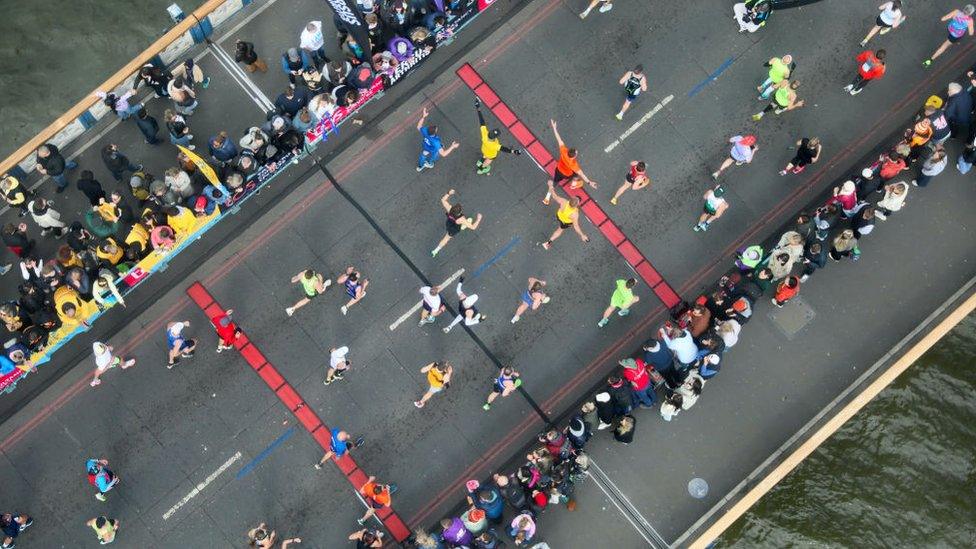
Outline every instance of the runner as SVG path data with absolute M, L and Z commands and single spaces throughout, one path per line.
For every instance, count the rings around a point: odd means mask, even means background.
M 366 442 L 363 436 L 358 437 L 354 443 L 348 442 L 351 437 L 347 432 L 337 428 L 331 429 L 330 448 L 318 462 L 314 464 L 314 468 L 320 470 L 325 463 L 331 458 L 340 459 L 350 450 L 361 447 Z
M 211 318 L 211 322 L 215 329 L 218 336 L 216 352 L 220 353 L 224 350 L 233 348 L 235 341 L 242 336 L 242 332 L 230 318 L 233 312 L 233 309 L 228 309 L 225 313 L 219 314 Z
M 417 125 L 417 129 L 423 138 L 421 151 L 418 158 L 417 172 L 421 172 L 426 168 L 433 168 L 436 161 L 441 157 L 446 157 L 460 145 L 457 141 L 453 141 L 450 146 L 445 149 L 442 145 L 441 139 L 437 132 L 439 128 L 435 125 L 423 126 L 428 114 L 426 107 L 422 111 L 422 115 Z
M 855 58 L 858 64 L 857 73 L 854 79 L 851 83 L 844 87 L 844 90 L 848 92 L 853 96 L 861 92 L 866 85 L 871 81 L 880 79 L 884 76 L 886 67 L 885 63 L 886 53 L 885 49 L 880 49 L 875 52 L 866 49 Z
M 96 487 L 98 491 L 95 495 L 96 499 L 103 502 L 107 500 L 105 494 L 118 484 L 120 480 L 108 467 L 109 462 L 105 459 L 92 458 L 86 461 L 86 467 L 88 482 L 91 485 Z
M 804 106 L 805 100 L 799 100 L 796 91 L 799 85 L 799 81 L 795 80 L 792 81 L 784 80 L 773 86 L 773 100 L 762 111 L 751 116 L 754 121 L 759 121 L 769 112 L 773 112 L 778 115 L 784 112 L 790 111 Z
M 516 323 L 521 319 L 521 315 L 525 313 L 530 307 L 534 311 L 540 308 L 542 304 L 550 302 L 550 297 L 545 293 L 543 289 L 546 285 L 546 281 L 532 277 L 528 277 L 528 289 L 524 291 L 520 297 L 520 301 L 517 307 L 515 314 L 511 320 L 512 325 Z
M 500 396 L 505 397 L 509 396 L 516 389 L 522 385 L 519 373 L 511 366 L 506 366 L 501 369 L 499 375 L 492 380 L 492 392 L 489 394 L 483 407 L 485 411 L 490 410 L 492 402 Z
M 589 14 L 598 4 L 602 4 L 598 11 L 601 13 L 605 13 L 609 11 L 613 8 L 612 0 L 591 0 L 587 8 L 582 12 L 578 15 L 581 19 L 585 19 Z
M 348 540 L 357 542 L 357 549 L 371 549 L 383 547 L 384 542 L 383 541 L 384 535 L 383 531 L 364 528 L 349 535 Z
M 454 369 L 448 361 L 430 363 L 420 369 L 421 373 L 426 374 L 429 387 L 419 401 L 415 401 L 414 404 L 417 408 L 423 408 L 424 406 L 431 397 L 449 387 L 452 374 Z
M 376 515 L 376 509 L 387 508 L 391 507 L 391 495 L 397 491 L 398 487 L 394 484 L 383 485 L 375 482 L 376 478 L 372 474 L 360 489 L 360 493 L 366 502 L 368 507 L 364 515 L 356 521 L 363 526 L 367 520 Z
M 712 178 L 717 179 L 723 172 L 734 164 L 738 166 L 744 164 L 751 163 L 755 153 L 758 149 L 758 145 L 756 145 L 756 137 L 753 135 L 736 135 L 729 139 L 729 143 L 732 143 L 729 157 L 724 160 L 717 171 L 712 173 Z
M 347 314 L 348 308 L 357 303 L 364 297 L 369 283 L 369 279 L 364 279 L 360 273 L 351 266 L 346 269 L 345 274 L 339 276 L 336 280 L 337 283 L 345 286 L 346 292 L 350 297 L 350 301 L 345 305 L 340 308 L 343 315 Z
M 194 339 L 187 338 L 182 335 L 183 330 L 190 325 L 190 321 L 187 320 L 179 322 L 170 322 L 167 327 L 168 358 L 167 369 L 171 369 L 180 362 L 180 357 L 187 358 L 192 358 L 195 352 L 196 342 Z
M 775 85 L 789 78 L 796 69 L 796 65 L 791 54 L 787 54 L 780 57 L 773 57 L 763 65 L 768 67 L 767 78 L 756 88 L 759 93 L 758 99 L 764 101 L 768 101 L 774 89 Z
M 707 190 L 703 196 L 704 201 L 703 212 L 694 228 L 695 232 L 702 231 L 707 231 L 710 224 L 722 216 L 729 206 L 728 202 L 724 199 L 725 189 L 720 185 L 714 186 L 714 188 Z
M 322 274 L 311 269 L 307 269 L 291 278 L 291 283 L 300 283 L 304 293 L 304 297 L 290 307 L 286 307 L 286 313 L 289 317 L 293 315 L 295 311 L 309 303 L 314 298 L 319 295 L 324 293 L 332 283 L 332 279 L 325 279 Z
M 422 327 L 423 325 L 432 323 L 436 321 L 436 317 L 443 313 L 446 309 L 439 294 L 441 290 L 440 286 L 425 286 L 419 289 L 422 299 L 422 306 L 420 319 L 418 326 Z
M 326 379 L 323 384 L 328 385 L 337 380 L 342 380 L 345 372 L 351 367 L 351 361 L 346 359 L 349 350 L 348 346 L 337 347 L 330 347 L 330 365 L 327 371 Z
M 431 252 L 432 257 L 435 257 L 448 242 L 456 235 L 465 229 L 476 230 L 483 218 L 482 214 L 478 213 L 475 219 L 464 217 L 462 205 L 459 203 L 453 205 L 449 202 L 449 198 L 455 194 L 455 189 L 450 189 L 441 199 L 441 204 L 446 213 L 446 234 Z
M 627 316 L 630 312 L 630 307 L 639 301 L 639 297 L 634 295 L 632 290 L 636 286 L 637 281 L 634 277 L 626 280 L 622 279 L 616 280 L 616 288 L 612 295 L 610 304 L 605 310 L 601 319 L 598 323 L 598 327 L 602 328 L 606 326 L 612 314 L 615 310 L 619 309 L 618 315 L 622 317 Z
M 113 355 L 113 347 L 100 342 L 93 342 L 93 351 L 96 364 L 96 368 L 93 380 L 90 382 L 90 386 L 95 387 L 101 384 L 100 377 L 108 370 L 120 365 L 122 369 L 127 369 L 135 364 L 135 359 L 126 359 Z
M 479 175 L 490 175 L 491 165 L 494 160 L 500 151 L 517 155 L 522 155 L 522 149 L 512 149 L 501 144 L 498 138 L 501 132 L 497 129 L 489 130 L 484 120 L 483 115 L 480 109 L 481 103 L 480 99 L 476 99 L 475 105 L 479 121 L 481 141 L 481 157 L 476 165 L 476 173 Z
M 543 200 L 543 204 L 548 205 L 552 194 L 552 185 L 560 183 L 565 180 L 569 180 L 571 188 L 577 188 L 581 187 L 584 181 L 596 190 L 598 184 L 590 179 L 581 171 L 578 161 L 578 151 L 574 148 L 567 148 L 557 130 L 557 123 L 551 119 L 551 126 L 559 147 L 559 156 L 553 176 L 553 179 L 549 180 L 549 190 Z M 577 175 L 578 179 L 572 176 Z
M 624 114 L 630 107 L 631 103 L 635 101 L 639 94 L 647 91 L 647 80 L 643 70 L 643 66 L 639 64 L 631 70 L 626 72 L 619 81 L 619 84 L 623 86 L 626 93 L 626 97 L 619 112 L 614 116 L 618 121 L 622 120 Z
M 948 22 L 947 29 L 948 37 L 931 56 L 923 62 L 923 67 L 927 67 L 931 66 L 932 62 L 948 49 L 953 44 L 957 42 L 967 35 L 972 36 L 974 33 L 974 24 L 973 15 L 976 10 L 972 4 L 967 4 L 960 10 L 953 10 L 941 18 L 941 21 Z
M 790 160 L 784 169 L 779 172 L 779 175 L 784 176 L 789 173 L 798 174 L 802 172 L 808 164 L 816 163 L 819 159 L 822 151 L 822 147 L 819 138 L 813 137 L 811 138 L 803 138 L 796 143 L 796 153 L 792 160 Z
M 459 302 L 459 313 L 453 320 L 451 324 L 443 329 L 443 333 L 448 333 L 458 324 L 463 320 L 466 326 L 473 326 L 478 324 L 482 321 L 486 320 L 486 315 L 481 314 L 474 306 L 478 299 L 478 295 L 474 294 L 468 295 L 463 292 L 462 285 L 464 281 L 464 277 L 460 277 L 456 289 Z
M 902 24 L 906 18 L 901 10 L 902 6 L 901 0 L 894 0 L 882 3 L 878 8 L 881 12 L 877 17 L 875 24 L 860 43 L 862 49 L 878 32 L 883 35 Z
M 576 196 L 571 196 L 568 200 L 561 197 L 555 189 L 551 180 L 548 184 L 549 191 L 547 197 L 551 195 L 556 200 L 558 207 L 556 215 L 558 226 L 546 242 L 542 243 L 542 247 L 546 250 L 549 250 L 554 240 L 560 237 L 564 230 L 571 227 L 577 232 L 583 242 L 588 242 L 589 238 L 582 230 L 579 223 L 579 211 L 580 199 Z
M 3 541 L 1 547 L 4 549 L 13 549 L 15 546 L 15 540 L 19 535 L 23 531 L 33 524 L 32 518 L 26 514 L 16 515 L 9 513 L 0 514 L 0 529 L 3 533 Z
M 110 519 L 104 516 L 93 518 L 86 522 L 87 525 L 93 528 L 101 545 L 112 543 L 115 539 L 116 534 L 120 526 L 120 521 L 117 519 Z
M 625 183 L 620 186 L 609 202 L 613 205 L 617 205 L 619 197 L 629 190 L 639 190 L 648 186 L 651 182 L 649 178 L 646 174 L 646 163 L 643 161 L 631 161 L 629 168 L 629 172 L 625 177 Z

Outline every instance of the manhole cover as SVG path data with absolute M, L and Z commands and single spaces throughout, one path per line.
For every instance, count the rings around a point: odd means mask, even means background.
M 799 295 L 780 308 L 773 306 L 770 307 L 769 317 L 773 322 L 783 333 L 790 341 L 797 334 L 815 317 L 815 312 Z

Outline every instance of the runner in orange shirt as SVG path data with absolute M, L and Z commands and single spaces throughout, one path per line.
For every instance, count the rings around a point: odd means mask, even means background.
M 367 481 L 360 489 L 360 493 L 368 506 L 367 510 L 363 516 L 357 521 L 360 525 L 364 525 L 367 520 L 375 515 L 377 509 L 391 506 L 391 495 L 398 490 L 395 484 L 384 485 L 375 482 L 375 476 L 370 476 Z
M 551 119 L 551 126 L 559 147 L 559 158 L 554 173 L 553 179 L 549 180 L 550 186 L 553 184 L 559 184 L 565 180 L 571 180 L 570 184 L 571 188 L 577 188 L 581 187 L 584 181 L 593 188 L 597 188 L 597 183 L 589 179 L 581 170 L 578 161 L 578 151 L 574 148 L 567 148 L 557 130 L 557 123 Z M 552 195 L 551 191 L 548 191 L 542 204 L 549 205 Z

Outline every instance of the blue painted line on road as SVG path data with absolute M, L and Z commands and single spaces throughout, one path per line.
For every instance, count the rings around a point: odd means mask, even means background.
M 730 66 L 732 65 L 735 59 L 734 57 L 730 57 L 715 71 L 704 80 L 693 88 L 688 94 L 688 97 L 692 97 L 701 91 L 706 86 L 715 79 Z
M 516 236 L 492 258 L 477 268 L 472 275 L 472 279 L 476 278 L 482 274 L 486 270 L 512 250 L 521 240 L 519 236 Z
M 292 427 L 267 447 L 253 460 L 246 465 L 237 473 L 236 478 L 239 479 L 245 476 L 253 470 L 259 463 L 265 459 L 279 446 L 292 436 L 296 431 L 296 427 Z

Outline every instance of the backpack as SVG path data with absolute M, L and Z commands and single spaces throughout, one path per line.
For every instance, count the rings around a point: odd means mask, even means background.
M 638 95 L 641 89 L 641 78 L 633 74 L 626 82 L 624 87 L 626 92 L 630 95 Z

